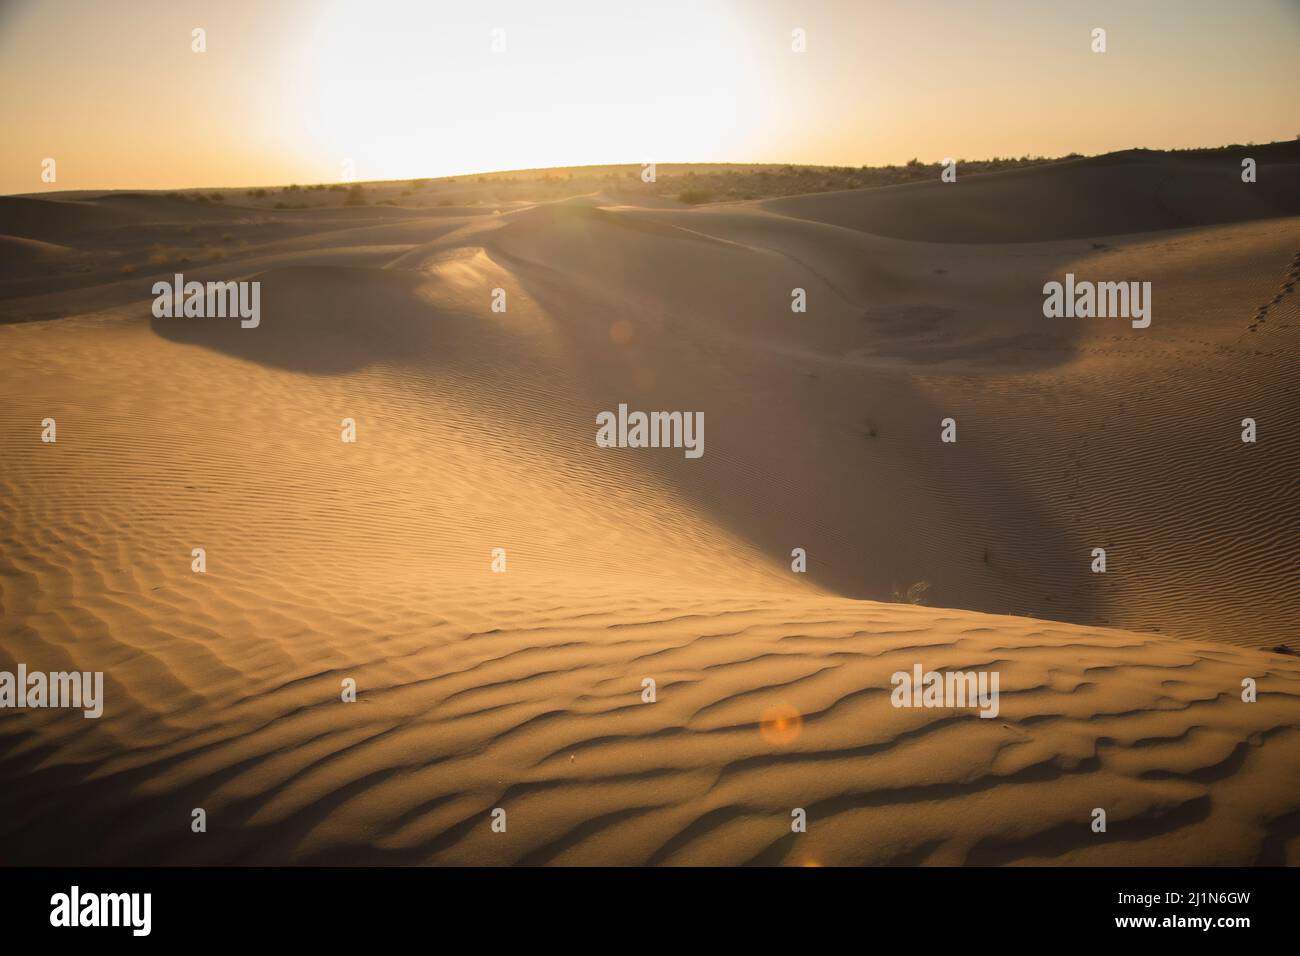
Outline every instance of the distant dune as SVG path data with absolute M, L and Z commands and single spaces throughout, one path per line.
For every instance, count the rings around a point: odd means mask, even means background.
M 0 712 L 0 858 L 9 863 L 870 864 L 1295 864 L 1300 862 L 1300 495 L 1300 324 L 1300 152 L 1278 144 L 1199 153 L 1132 152 L 937 182 L 688 207 L 620 185 L 555 200 L 517 188 L 470 206 L 462 184 L 366 184 L 364 205 L 282 208 L 229 191 L 205 203 L 150 194 L 0 199 L 0 443 L 0 666 L 105 671 L 105 717 L 46 711 Z M 999 716 L 891 706 L 890 675 L 914 666 L 1000 672 Z M 260 281 L 262 322 L 151 317 L 152 285 L 179 272 L 188 279 Z M 619 407 L 703 411 L 707 451 L 597 448 L 595 415 Z M 1152 282 L 1152 321 L 1044 318 L 1042 285 L 1064 277 Z M 1259 159 L 1259 182 L 1240 182 L 1244 155 Z M 193 808 L 207 809 L 208 833 L 189 832 Z M 44 418 L 57 419 L 58 443 L 40 442 Z M 808 833 L 790 832 L 793 809 L 807 811 Z M 940 443 L 940 420 L 951 417 L 959 440 Z M 343 679 L 357 681 L 357 703 L 339 701 Z M 489 829 L 496 807 L 510 815 L 506 834 Z M 206 549 L 207 573 L 190 571 L 194 547 Z M 340 441 L 342 419 L 356 420 L 357 443 Z M 1094 547 L 1107 551 L 1106 574 L 1090 571 Z M 806 549 L 807 574 L 791 572 L 794 548 Z M 1242 419 L 1257 421 L 1258 441 L 1241 442 Z M 506 549 L 507 573 L 492 573 L 493 548 Z M 1093 809 L 1106 809 L 1108 832 L 1092 832 Z M 792 289 L 805 290 L 807 313 L 791 312 Z M 1242 702 L 1244 679 L 1258 682 L 1258 703 Z
M 937 181 L 846 193 L 825 193 L 770 201 L 765 207 L 781 214 L 911 241 L 952 243 L 1041 242 L 1225 224 L 1300 215 L 1300 139 L 1294 143 L 1180 154 L 1136 150 L 969 178 L 959 191 Z M 1240 160 L 1247 156 L 1266 166 L 1269 171 L 1248 189 L 1241 189 Z

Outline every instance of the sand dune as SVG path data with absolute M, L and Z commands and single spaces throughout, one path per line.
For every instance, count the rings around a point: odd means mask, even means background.
M 931 182 L 844 193 L 829 193 L 768 201 L 766 207 L 782 214 L 896 238 L 933 242 L 1035 242 L 1144 232 L 1300 215 L 1300 141 L 1181 154 L 1136 150 L 962 179 L 960 191 L 949 188 L 957 183 Z M 1259 180 L 1243 190 L 1240 162 L 1249 156 L 1258 163 Z
M 1235 158 L 1129 154 L 933 184 L 688 209 L 601 195 L 482 208 L 278 210 L 122 196 L 3 200 L 0 231 L 24 263 L 0 276 L 0 434 L 6 454 L 0 473 L 0 666 L 105 671 L 105 717 L 36 710 L 0 714 L 0 859 L 9 863 L 861 864 L 1294 864 L 1300 861 L 1300 658 L 1271 648 L 1297 645 L 1297 279 L 1300 269 L 1296 158 L 1285 149 L 1261 155 L 1261 183 L 1241 185 Z M 1153 283 L 1153 324 L 1043 318 L 1041 286 L 1066 274 Z M 260 281 L 262 324 L 150 316 L 151 285 L 179 270 L 188 278 Z M 618 406 L 705 412 L 706 454 L 596 447 L 595 415 Z M 914 667 L 999 672 L 1001 713 L 894 708 L 889 676 Z M 957 444 L 939 442 L 940 419 L 957 419 Z M 1107 549 L 1107 574 L 1090 573 L 1091 548 Z M 192 808 L 208 811 L 208 833 L 190 833 Z M 791 549 L 807 549 L 808 573 L 791 573 Z M 1259 441 L 1240 442 L 1242 417 L 1258 421 Z M 58 420 L 58 443 L 39 441 L 44 418 Z M 808 313 L 791 313 L 791 289 L 806 290 Z M 792 809 L 807 811 L 807 833 L 790 832 Z M 193 547 L 206 549 L 207 573 L 191 572 Z M 492 548 L 506 549 L 507 573 L 492 573 Z M 344 417 L 357 422 L 356 444 L 339 440 Z M 357 703 L 339 700 L 344 678 L 357 681 Z M 1258 702 L 1241 701 L 1243 679 L 1258 681 Z M 507 833 L 489 827 L 496 807 L 508 811 Z M 927 606 L 893 602 L 911 588 Z

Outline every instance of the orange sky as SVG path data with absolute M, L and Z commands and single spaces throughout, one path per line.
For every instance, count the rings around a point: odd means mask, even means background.
M 235 186 L 342 180 L 348 162 L 358 179 L 403 178 L 542 166 L 650 162 L 787 162 L 849 165 L 1029 154 L 1095 153 L 1132 146 L 1175 147 L 1289 139 L 1300 133 L 1300 4 L 1294 0 L 1129 0 L 1057 3 L 1046 0 L 662 0 L 652 4 L 601 0 L 568 0 L 441 3 L 431 0 L 150 0 L 21 0 L 0 6 L 1 193 L 49 189 Z M 1090 50 L 1092 28 L 1107 29 L 1107 53 Z M 41 182 L 43 159 L 56 159 L 57 183 Z M 206 30 L 206 53 L 191 51 L 191 30 Z M 791 31 L 806 30 L 807 51 L 792 52 Z M 494 29 L 504 30 L 505 51 L 492 50 Z

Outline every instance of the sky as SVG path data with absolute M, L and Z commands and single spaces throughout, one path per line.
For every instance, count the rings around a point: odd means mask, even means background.
M 554 166 L 657 162 L 783 162 L 855 166 L 1015 155 L 1093 154 L 1132 147 L 1169 148 L 1272 141 L 1300 136 L 1300 0 L 472 0 L 0 0 L 0 194 L 63 189 L 224 187 L 425 177 Z M 1093 53 L 1093 29 L 1106 30 L 1106 53 Z M 55 183 L 41 181 L 45 159 L 55 159 Z M 204 30 L 205 52 L 193 51 L 194 29 Z M 795 29 L 806 37 L 804 52 L 793 50 Z

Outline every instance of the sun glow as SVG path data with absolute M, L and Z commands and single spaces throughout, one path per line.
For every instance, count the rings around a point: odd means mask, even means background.
M 592 2 L 567 5 L 562 14 L 544 12 L 538 4 L 518 2 L 496 5 L 482 11 L 412 0 L 385 3 L 340 1 L 320 17 L 307 48 L 307 81 L 302 84 L 304 114 L 318 153 L 312 160 L 323 178 L 337 177 L 349 159 L 358 179 L 402 178 L 522 168 L 637 161 L 723 160 L 735 148 L 735 128 L 752 121 L 754 81 L 744 39 L 726 10 L 685 2 L 643 9 Z
M 474 0 L 131 0 L 130 11 L 82 0 L 0 0 L 0 90 L 0 123 L 12 148 L 0 151 L 0 193 L 102 188 L 264 187 L 361 179 L 407 179 L 567 165 L 712 162 L 858 166 L 999 156 L 1089 154 L 1139 146 L 1161 149 L 1293 138 L 1296 14 L 1283 2 L 1232 5 L 1206 0 L 1143 4 L 1108 2 L 1111 49 L 1102 57 L 1089 50 L 1095 16 L 1072 5 L 995 0 L 974 4 L 935 0 L 656 0 Z M 57 182 L 41 177 L 43 159 L 58 159 Z M 205 50 L 193 50 L 192 31 L 206 30 Z

